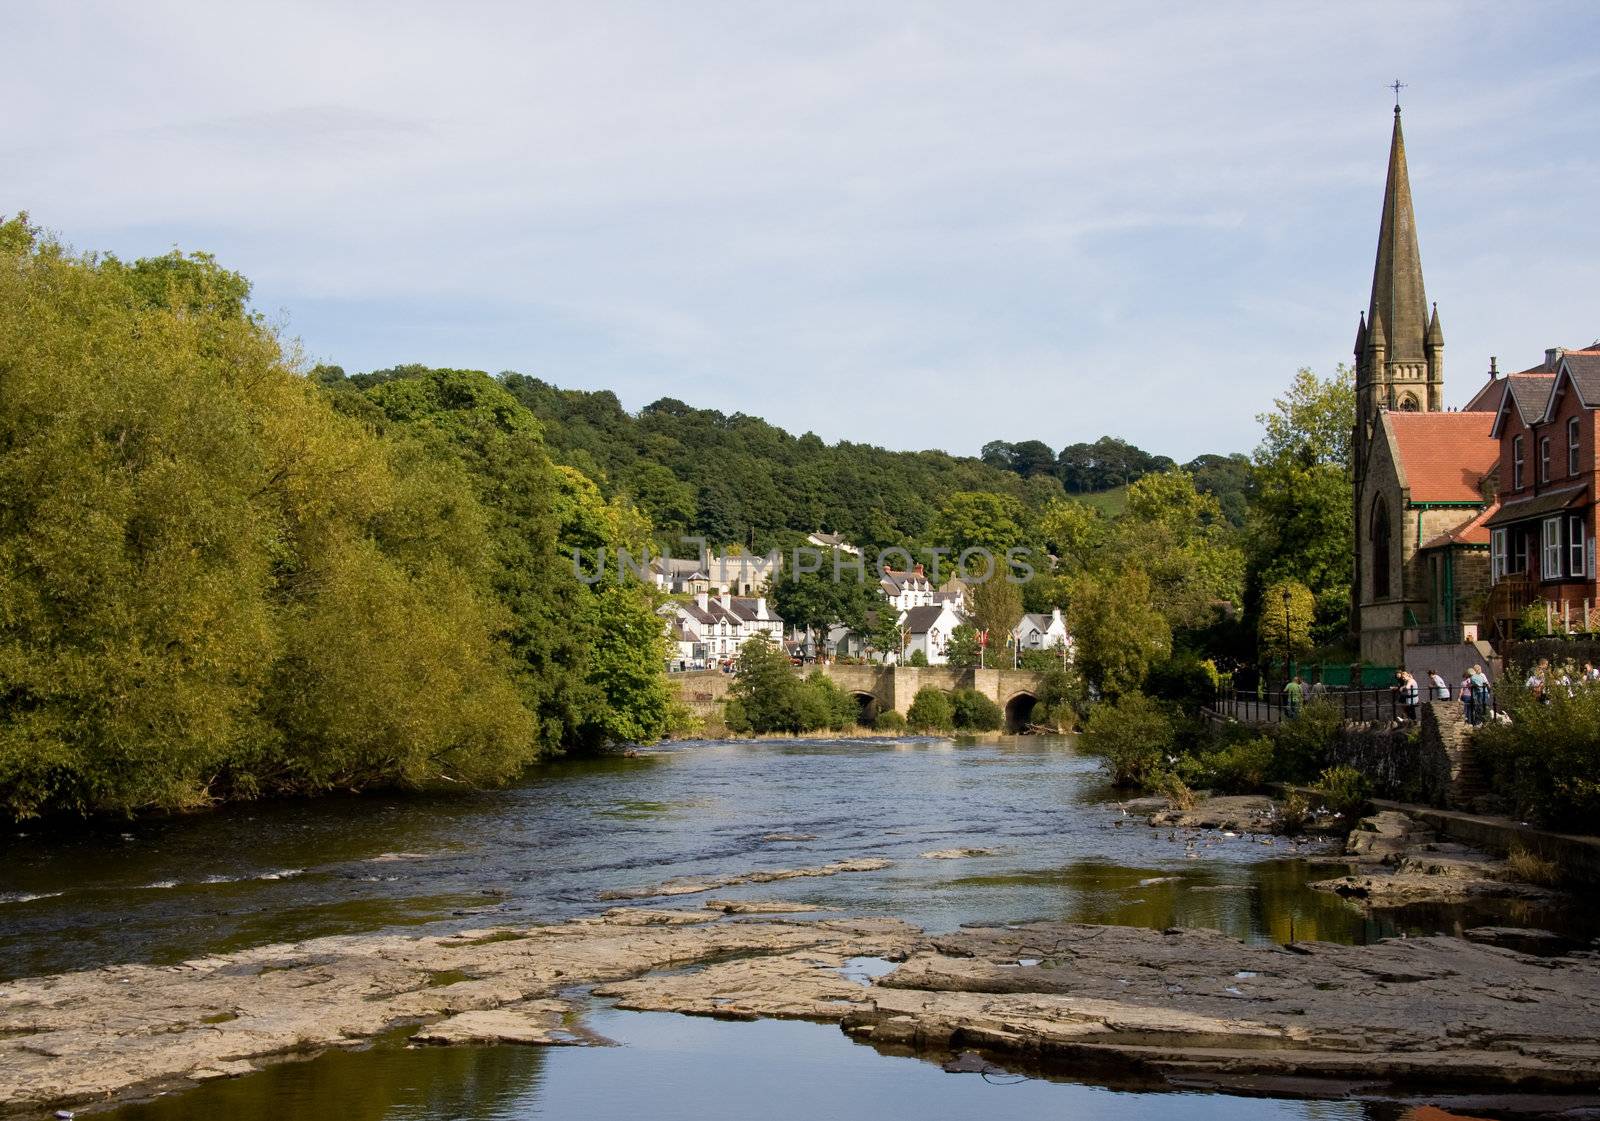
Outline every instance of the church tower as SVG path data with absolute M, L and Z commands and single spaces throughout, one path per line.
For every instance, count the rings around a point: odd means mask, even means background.
M 1369 310 L 1359 320 L 1355 349 L 1357 420 L 1354 451 L 1357 474 L 1362 471 L 1379 410 L 1435 412 L 1443 410 L 1443 337 L 1436 305 L 1430 310 L 1426 298 L 1402 132 L 1400 108 L 1396 106 Z
M 1396 104 L 1369 309 L 1359 319 L 1354 349 L 1356 412 L 1352 452 L 1354 464 L 1355 553 L 1352 580 L 1351 631 L 1362 635 L 1363 656 L 1368 656 L 1369 632 L 1389 609 L 1378 605 L 1404 600 L 1404 577 L 1390 579 L 1390 545 L 1400 534 L 1393 521 L 1398 496 L 1381 497 L 1389 485 L 1389 471 L 1378 478 L 1368 479 L 1382 413 L 1438 413 L 1443 411 L 1443 336 L 1436 305 L 1431 308 L 1426 299 L 1401 123 L 1401 109 Z M 1376 542 L 1385 560 L 1376 568 L 1370 559 Z

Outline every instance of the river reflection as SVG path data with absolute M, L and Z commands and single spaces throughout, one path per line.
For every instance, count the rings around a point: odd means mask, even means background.
M 37 830 L 23 827 L 0 841 L 0 976 L 32 975 L 123 961 L 169 962 L 261 943 L 437 922 L 476 925 L 557 920 L 606 908 L 602 892 L 647 887 L 676 876 L 715 876 L 877 855 L 895 862 L 886 870 L 719 889 L 717 897 L 779 898 L 857 914 L 895 915 L 931 931 L 972 923 L 1052 919 L 1150 926 L 1202 925 L 1254 940 L 1327 939 L 1354 943 L 1397 932 L 1424 933 L 1487 921 L 1542 921 L 1551 916 L 1451 909 L 1418 910 L 1377 920 L 1305 884 L 1339 870 L 1317 865 L 1326 847 L 1258 837 L 1160 831 L 1121 811 L 1095 760 L 1078 754 L 1070 737 L 1029 737 L 982 744 L 943 740 L 684 743 L 631 758 L 562 761 L 538 768 L 516 787 L 455 798 L 380 795 L 239 806 L 194 817 Z M 930 859 L 922 854 L 955 848 L 989 849 L 991 854 L 957 860 Z M 694 907 L 702 897 L 686 896 L 670 904 Z
M 402 1048 L 394 1045 L 353 1053 L 334 1053 L 97 1116 L 113 1121 L 421 1121 L 510 1121 L 529 1118 L 646 1119 L 650 1121 L 703 1121 L 707 1118 L 761 1118 L 776 1121 L 812 1121 L 827 1118 L 885 1121 L 983 1117 L 988 1121 L 1064 1117 L 1126 1121 L 1166 1121 L 1175 1116 L 1211 1121 L 1345 1121 L 1398 1119 L 1402 1110 L 1391 1104 L 1248 1098 L 1212 1094 L 1131 1092 L 1039 1078 L 947 1074 L 931 1062 L 882 1054 L 853 1042 L 836 1027 L 791 1021 L 727 1022 L 665 1014 L 626 1013 L 600 1007 L 588 1025 L 622 1045 L 614 1048 Z

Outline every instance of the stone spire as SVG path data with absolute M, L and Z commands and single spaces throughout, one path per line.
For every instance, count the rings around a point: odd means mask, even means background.
M 1396 106 L 1378 246 L 1367 322 L 1372 325 L 1381 316 L 1387 335 L 1389 361 L 1393 363 L 1422 363 L 1426 361 L 1425 340 L 1429 321 L 1399 108 Z

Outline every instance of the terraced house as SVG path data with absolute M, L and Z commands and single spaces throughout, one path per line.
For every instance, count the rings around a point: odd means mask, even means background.
M 1600 626 L 1600 587 L 1597 583 L 1595 499 L 1600 478 L 1600 420 L 1600 343 L 1583 349 L 1549 349 L 1542 365 L 1495 380 L 1478 398 L 1496 398 L 1492 434 L 1498 442 L 1501 502 L 1486 524 L 1490 534 L 1492 591 L 1484 614 L 1496 637 L 1509 637 L 1528 607 L 1547 602 L 1547 614 L 1561 629 L 1590 631 Z

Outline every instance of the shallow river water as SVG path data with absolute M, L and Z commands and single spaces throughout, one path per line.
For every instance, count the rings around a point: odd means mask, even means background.
M 1028 737 L 981 744 L 938 740 L 679 743 L 632 758 L 556 762 L 511 789 L 447 798 L 375 796 L 241 806 L 194 817 L 9 835 L 0 854 L 0 976 L 32 975 L 123 961 L 175 961 L 247 945 L 436 922 L 476 925 L 552 920 L 605 909 L 600 892 L 653 885 L 672 877 L 818 865 L 857 856 L 894 860 L 886 870 L 718 889 L 717 898 L 776 898 L 905 919 L 928 930 L 1036 918 L 1148 926 L 1207 925 L 1246 939 L 1363 941 L 1396 933 L 1433 933 L 1485 922 L 1536 922 L 1547 916 L 1429 908 L 1372 918 L 1305 883 L 1340 872 L 1321 848 L 1277 838 L 1156 830 L 1122 811 L 1095 764 L 1063 737 Z M 1125 1092 L 1039 1079 L 1009 1085 L 855 1045 L 835 1027 L 800 1023 L 732 1024 L 671 1015 L 624 1013 L 596 1004 L 589 1025 L 623 1048 L 405 1050 L 394 1044 L 321 1057 L 118 1111 L 118 1116 L 345 1119 L 565 1117 L 921 1117 L 1074 1115 L 1131 1118 L 1169 1114 L 1315 1117 L 1396 1115 L 1390 1106 Z M 992 849 L 993 855 L 941 861 L 920 854 L 959 847 Z M 696 906 L 703 897 L 689 895 L 661 905 Z

